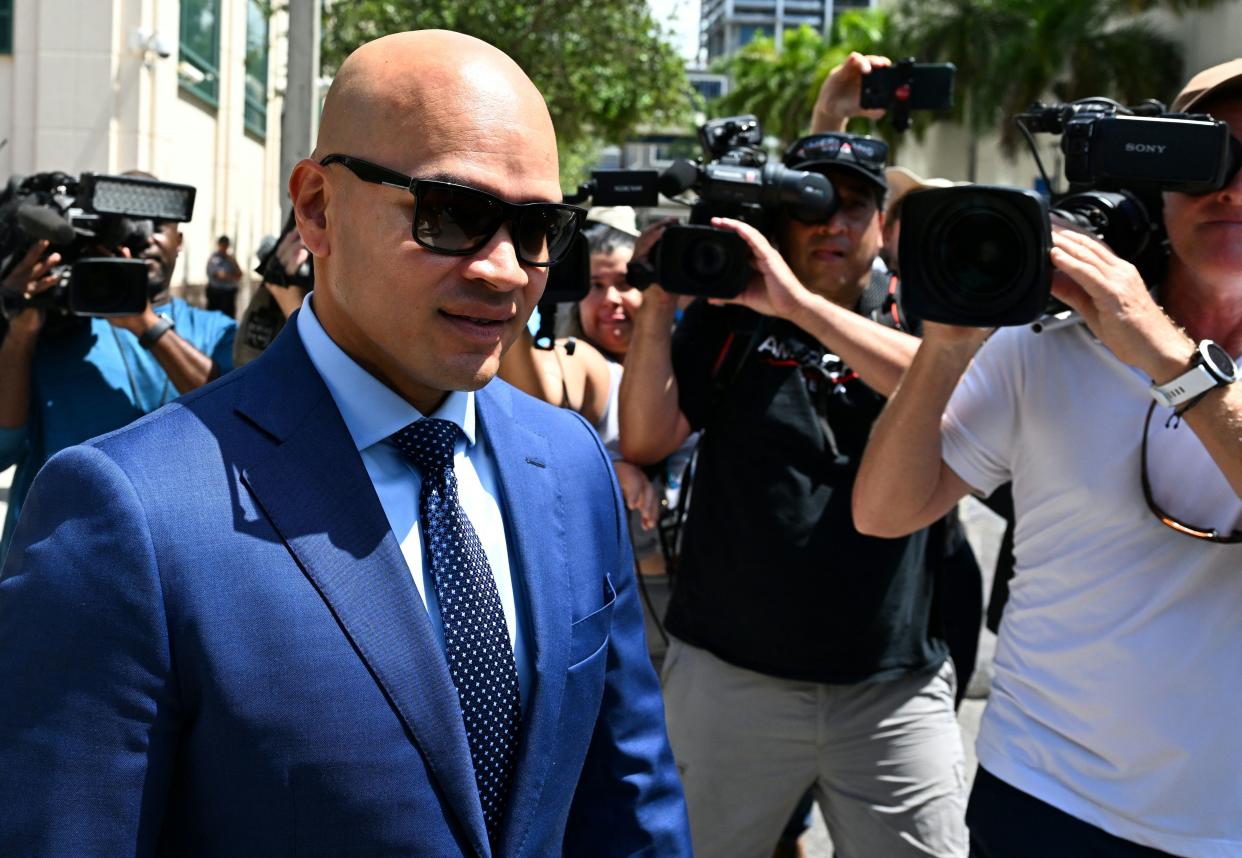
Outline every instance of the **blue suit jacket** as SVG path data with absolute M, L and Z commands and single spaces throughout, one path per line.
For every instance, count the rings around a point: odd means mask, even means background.
M 456 691 L 399 547 L 336 406 L 290 325 L 260 360 L 128 427 L 54 456 L 36 478 L 0 582 L 0 855 L 248 854 L 490 855 Z M 507 816 L 497 855 L 688 855 L 689 841 L 683 799 L 665 735 L 660 692 L 647 656 L 622 505 L 605 451 L 582 418 L 535 401 L 496 380 L 477 395 L 479 425 L 496 457 L 509 540 L 532 631 L 535 673 Z

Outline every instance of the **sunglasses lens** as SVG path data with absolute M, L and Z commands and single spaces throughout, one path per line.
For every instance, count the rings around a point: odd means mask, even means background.
M 417 216 L 414 226 L 414 238 L 429 248 L 453 251 L 464 251 L 476 249 L 486 243 L 495 232 L 504 217 L 504 212 L 499 202 L 486 194 L 470 189 L 425 182 L 419 184 Z
M 520 258 L 527 263 L 538 264 L 554 264 L 567 252 L 574 234 L 573 226 L 575 218 L 573 211 L 552 206 L 535 205 L 523 210 L 517 221 L 515 235 Z

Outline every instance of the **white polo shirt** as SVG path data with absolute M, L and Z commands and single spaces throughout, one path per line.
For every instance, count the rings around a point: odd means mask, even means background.
M 1183 856 L 1242 856 L 1242 545 L 1219 545 L 1178 534 L 1158 521 L 1145 504 L 1140 482 L 1140 447 L 1150 379 L 1117 359 L 1081 325 L 1041 335 L 1026 327 L 1003 329 L 985 344 L 952 397 L 943 425 L 943 458 L 956 473 L 984 495 L 1012 479 L 1016 515 L 1015 570 L 996 653 L 994 683 L 978 741 L 980 765 L 1011 785 L 1119 837 Z M 1189 426 L 1165 427 L 1171 410 L 1158 407 L 1152 421 L 1148 468 L 1156 499 L 1169 513 L 1191 524 L 1230 530 L 1242 527 L 1242 504 Z

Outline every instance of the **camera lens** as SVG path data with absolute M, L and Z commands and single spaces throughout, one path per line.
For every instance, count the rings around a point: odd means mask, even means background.
M 1022 273 L 1023 246 L 1021 237 L 1011 221 L 993 211 L 976 209 L 958 212 L 943 227 L 943 237 L 938 249 L 938 266 L 945 279 L 957 285 L 956 298 L 973 307 L 1009 293 Z
M 750 252 L 743 239 L 736 234 L 704 225 L 676 225 L 668 228 L 661 239 L 656 261 L 657 279 L 661 286 L 671 292 L 687 295 L 728 298 L 736 296 L 744 290 L 753 272 L 749 264 Z
M 904 200 L 899 253 L 902 273 L 902 302 L 908 316 L 956 324 L 987 326 L 1025 323 L 1038 317 L 1047 304 L 1050 279 L 1048 259 L 1049 229 L 1045 203 L 1034 193 L 1010 188 L 976 186 L 914 191 Z
M 697 280 L 708 280 L 720 277 L 725 270 L 728 255 L 719 242 L 710 237 L 706 237 L 696 242 L 689 247 L 684 258 L 688 276 Z

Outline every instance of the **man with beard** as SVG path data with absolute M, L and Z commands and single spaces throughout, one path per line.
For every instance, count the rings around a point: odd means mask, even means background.
M 60 450 L 121 427 L 231 369 L 235 322 L 223 314 L 199 309 L 169 295 L 169 287 L 183 238 L 175 223 L 169 223 L 154 231 L 142 256 L 149 265 L 148 304 L 141 314 L 108 318 L 51 317 L 42 309 L 28 308 L 11 319 L 0 347 L 0 470 L 17 464 L 0 546 L 0 565 L 4 561 L 23 503 L 36 473 L 48 458 Z M 58 275 L 52 272 L 61 258 L 44 241 L 36 243 L 4 282 L 3 289 L 32 296 L 55 285 Z

